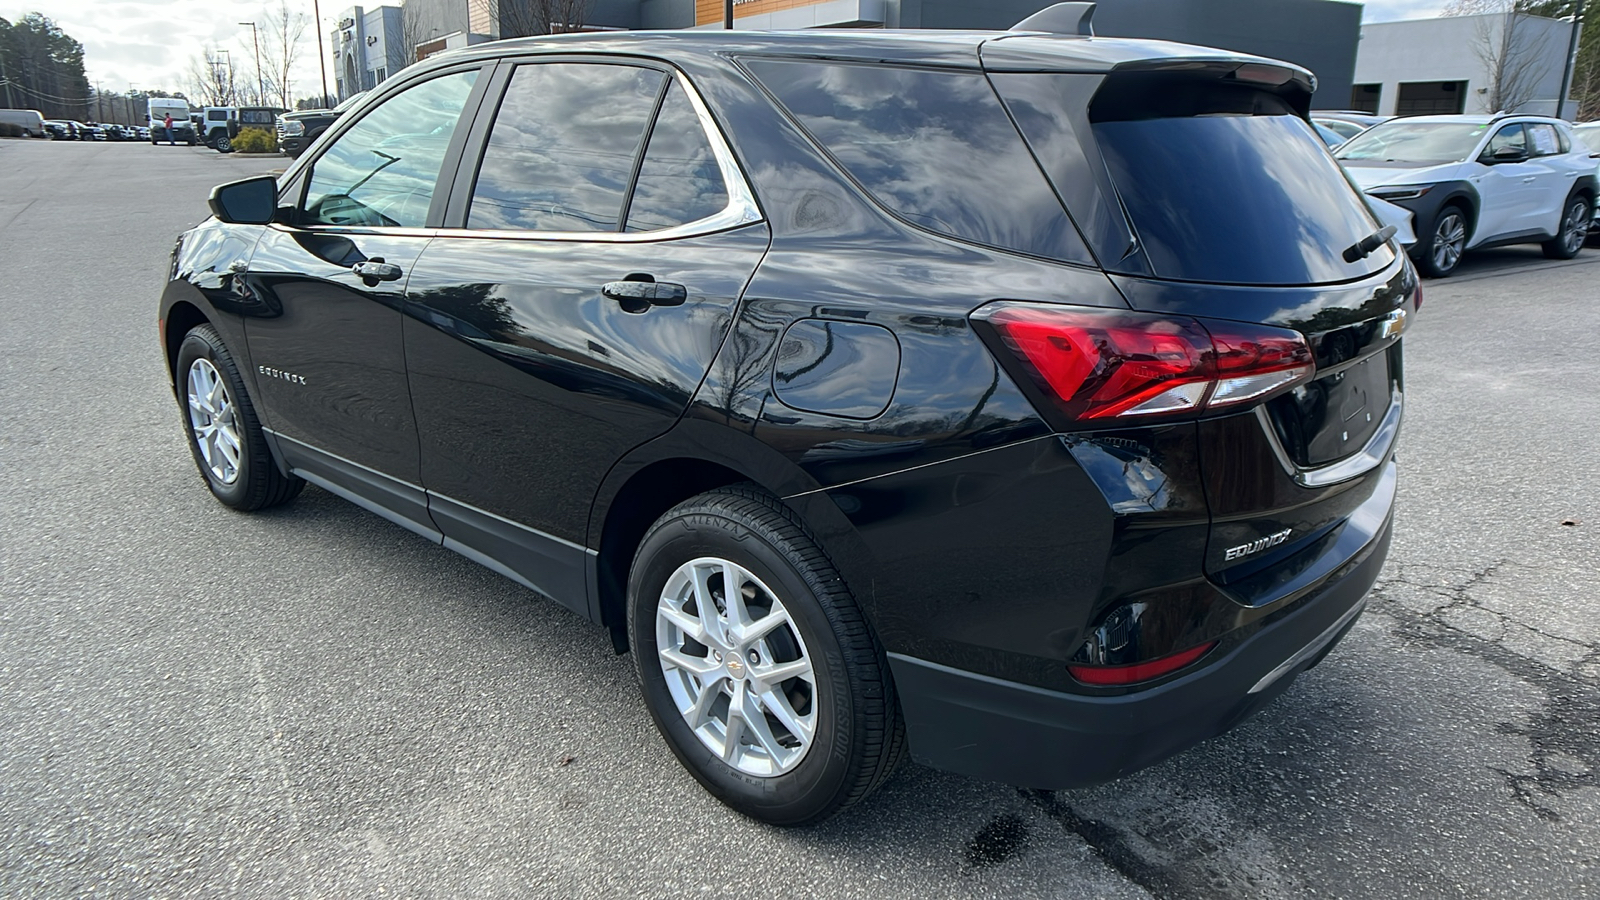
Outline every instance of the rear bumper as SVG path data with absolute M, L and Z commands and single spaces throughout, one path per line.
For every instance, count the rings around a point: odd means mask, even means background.
M 1386 558 L 1390 537 L 1389 520 L 1347 571 L 1192 674 L 1147 690 L 1118 696 L 1092 696 L 1053 691 L 981 675 L 891 652 L 890 663 L 903 709 L 911 752 L 916 761 L 939 769 L 1028 788 L 1063 789 L 1101 783 L 1152 764 L 1233 727 L 1270 702 L 1302 672 L 1316 663 L 1353 625 Z

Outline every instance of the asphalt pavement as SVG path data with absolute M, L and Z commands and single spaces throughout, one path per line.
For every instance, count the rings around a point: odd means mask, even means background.
M 211 185 L 280 168 L 285 161 L 220 155 L 202 148 L 0 140 L 0 896 L 785 897 L 1600 897 L 1600 469 L 1600 247 L 1562 264 L 1521 246 L 1469 257 L 1456 277 L 1431 283 L 1406 347 L 1407 395 L 1395 544 L 1370 608 L 1342 646 L 1265 711 L 1229 734 L 1119 782 L 1079 792 L 1033 793 L 908 766 L 867 804 L 825 826 L 789 831 L 755 825 L 712 801 L 675 762 L 650 725 L 629 665 L 600 630 L 495 574 L 313 487 L 287 508 L 243 516 L 212 501 L 189 458 L 157 345 L 156 306 L 174 236 L 201 218 Z

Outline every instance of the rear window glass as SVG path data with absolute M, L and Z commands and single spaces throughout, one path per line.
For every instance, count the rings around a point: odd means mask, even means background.
M 1386 246 L 1351 264 L 1344 261 L 1342 252 L 1380 227 L 1306 120 L 1290 115 L 1204 115 L 1094 123 L 1092 132 L 1155 275 L 1165 278 L 1241 284 L 1314 284 L 1354 279 L 1380 270 L 1395 259 Z
M 982 73 L 829 63 L 746 60 L 749 69 L 836 161 L 878 201 L 908 221 L 938 233 L 986 245 L 1069 261 L 1088 261 L 1088 253 Z

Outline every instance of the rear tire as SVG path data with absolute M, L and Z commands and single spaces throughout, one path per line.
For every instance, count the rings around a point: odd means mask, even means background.
M 209 489 L 221 503 L 241 511 L 252 511 L 282 504 L 296 497 L 305 484 L 299 477 L 282 474 L 274 461 L 238 369 L 220 336 L 208 323 L 189 330 L 179 348 L 175 372 L 183 424 L 191 453 Z
M 1545 258 L 1563 260 L 1571 259 L 1578 255 L 1587 239 L 1592 213 L 1591 201 L 1585 195 L 1575 195 L 1567 199 L 1557 235 L 1541 245 Z
M 669 748 L 707 791 L 735 810 L 771 825 L 791 826 L 818 823 L 858 803 L 888 779 L 904 756 L 904 730 L 885 655 L 837 571 L 794 513 L 773 496 L 743 484 L 701 494 L 669 510 L 647 532 L 635 556 L 628 587 L 628 630 L 646 704 Z M 731 594 L 724 587 L 732 578 L 741 586 Z
M 1435 278 L 1447 277 L 1458 267 L 1469 235 L 1467 213 L 1459 205 L 1451 204 L 1441 208 L 1418 243 L 1416 261 L 1419 269 L 1424 275 Z

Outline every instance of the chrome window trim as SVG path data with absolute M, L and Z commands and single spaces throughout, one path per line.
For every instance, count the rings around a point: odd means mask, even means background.
M 669 73 L 684 91 L 692 106 L 718 165 L 729 200 L 723 209 L 710 216 L 664 229 L 642 232 L 569 232 L 456 228 L 422 229 L 373 229 L 365 233 L 382 234 L 404 233 L 419 236 L 574 242 L 643 243 L 707 235 L 763 221 L 763 216 L 755 197 L 720 129 L 703 100 L 682 72 L 674 69 Z
M 730 201 L 719 213 L 691 222 L 647 232 L 567 232 L 454 228 L 366 227 L 311 225 L 299 229 L 306 231 L 407 237 L 470 237 L 497 239 L 573 242 L 643 243 L 703 236 L 763 221 L 763 216 L 754 195 L 720 129 L 703 100 L 684 74 L 674 69 L 670 73 L 688 97 L 718 164 Z
M 1392 389 L 1390 406 L 1379 426 L 1360 451 L 1338 462 L 1319 467 L 1305 468 L 1299 466 L 1290 458 L 1282 444 L 1263 404 L 1255 407 L 1255 414 L 1280 465 L 1301 487 L 1314 488 L 1325 487 L 1360 476 L 1374 469 L 1387 458 L 1397 436 L 1403 410 L 1403 393 L 1397 389 Z

